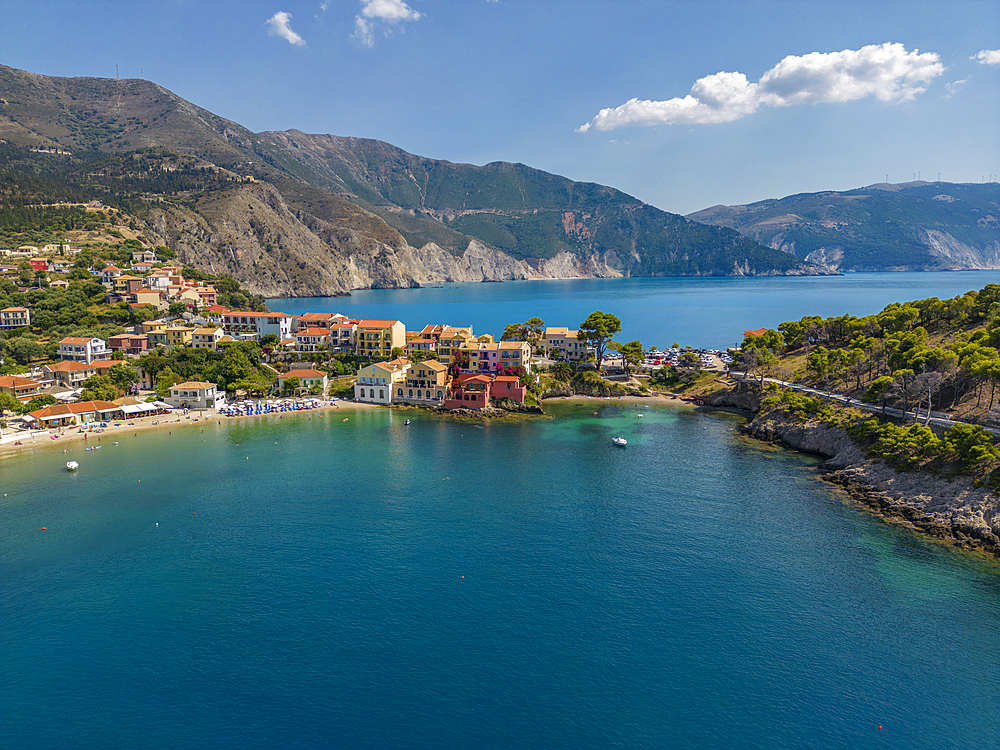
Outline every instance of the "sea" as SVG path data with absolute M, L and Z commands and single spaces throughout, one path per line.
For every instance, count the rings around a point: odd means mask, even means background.
M 61 445 L 0 459 L 0 748 L 868 748 L 1000 748 L 1000 563 L 883 522 L 817 477 L 818 459 L 746 439 L 736 414 L 590 399 L 546 405 L 546 416 L 487 422 L 451 419 L 423 411 L 339 410 L 208 421 L 109 439 L 99 452 L 71 446 L 80 471 L 67 473 Z M 601 281 L 585 302 L 564 301 L 573 316 L 599 298 L 602 308 L 640 326 L 638 294 L 624 286 L 619 308 Z M 363 314 L 417 320 L 406 308 L 373 301 Z M 467 294 L 524 293 L 518 284 L 490 284 Z M 726 279 L 704 303 L 735 305 Z M 552 315 L 556 301 L 511 318 Z M 708 330 L 672 329 L 694 345 Z M 810 284 L 799 318 L 820 298 Z M 448 318 L 428 303 L 428 322 Z M 885 305 L 875 293 L 867 309 Z

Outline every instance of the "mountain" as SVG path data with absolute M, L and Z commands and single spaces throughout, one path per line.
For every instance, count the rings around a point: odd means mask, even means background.
M 435 282 L 571 277 L 810 274 L 827 272 L 786 252 L 765 247 L 729 228 L 712 227 L 655 208 L 610 187 L 576 182 L 519 164 L 499 163 L 477 166 L 423 158 L 376 140 L 307 134 L 297 131 L 256 133 L 189 103 L 151 81 L 40 76 L 0 65 L 0 197 L 9 204 L 97 199 L 128 212 L 136 230 L 151 244 L 168 245 L 182 260 L 214 273 L 230 273 L 253 292 L 270 296 L 341 294 L 357 288 L 406 287 Z
M 736 230 L 749 238 L 837 271 L 954 270 L 1000 268 L 1000 186 L 996 183 L 964 184 L 917 182 L 898 184 L 878 184 L 851 191 L 801 194 L 744 205 L 711 207 L 687 216 L 691 220 Z

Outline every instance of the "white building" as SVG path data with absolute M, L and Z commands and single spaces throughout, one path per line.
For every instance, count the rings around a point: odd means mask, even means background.
M 274 334 L 281 340 L 291 339 L 294 316 L 278 312 L 229 311 L 223 314 L 223 325 L 227 334 L 238 340 L 259 340 L 263 335 Z
M 170 395 L 164 400 L 174 408 L 185 408 L 197 410 L 216 409 L 225 406 L 225 397 L 223 393 L 218 393 L 216 384 L 197 381 L 187 381 L 170 387 Z
M 58 351 L 59 359 L 65 361 L 72 361 L 90 364 L 95 361 L 109 359 L 106 341 L 97 337 L 90 339 L 83 337 L 68 337 L 60 341 Z

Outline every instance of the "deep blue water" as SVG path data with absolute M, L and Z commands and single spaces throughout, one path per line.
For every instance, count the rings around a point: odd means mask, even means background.
M 64 472 L 65 454 L 53 446 L 0 465 L 0 747 L 9 748 L 710 748 L 999 748 L 1000 566 L 883 524 L 814 477 L 810 458 L 766 448 L 737 434 L 738 418 L 663 407 L 594 402 L 550 407 L 554 418 L 485 425 L 384 410 L 332 414 L 204 423 L 131 438 L 87 454 L 78 448 L 79 474 Z M 609 444 L 619 433 L 630 441 L 624 451 Z
M 477 333 L 503 334 L 504 326 L 538 316 L 551 326 L 577 327 L 594 309 L 612 313 L 622 320 L 621 342 L 638 339 L 645 345 L 665 348 L 674 343 L 709 348 L 723 348 L 740 344 L 744 330 L 770 327 L 808 315 L 837 316 L 849 313 L 858 316 L 876 313 L 890 303 L 937 297 L 943 300 L 1000 281 L 1000 270 L 959 272 L 855 274 L 828 277 L 583 279 L 494 283 L 445 284 L 416 290 L 365 290 L 353 292 L 351 297 L 282 299 L 268 300 L 271 309 L 293 314 L 308 312 L 341 312 L 353 318 L 401 319 L 409 330 L 419 330 L 427 324 L 472 325 Z

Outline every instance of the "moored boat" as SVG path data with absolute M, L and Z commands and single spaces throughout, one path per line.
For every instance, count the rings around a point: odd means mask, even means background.
M 627 445 L 627 440 L 621 436 L 612 438 L 612 442 L 617 446 L 623 447 Z
M 66 463 L 66 469 L 69 471 L 74 471 L 78 470 L 79 466 L 78 462 L 71 460 Z

